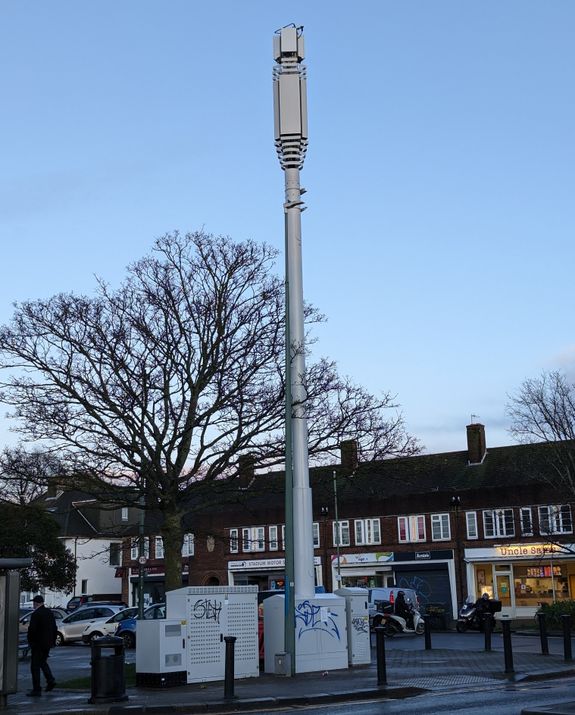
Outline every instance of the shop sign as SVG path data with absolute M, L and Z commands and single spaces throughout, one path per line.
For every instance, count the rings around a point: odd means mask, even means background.
M 256 559 L 237 561 L 230 561 L 228 564 L 228 570 L 233 571 L 255 569 L 264 569 L 285 568 L 285 558 L 277 558 L 275 559 Z M 321 565 L 321 561 L 320 557 L 314 557 L 314 566 Z
M 495 546 L 497 555 L 503 558 L 522 557 L 524 558 L 543 557 L 557 553 L 566 553 L 564 549 L 560 546 L 555 544 L 513 544 L 509 545 Z
M 393 561 L 393 552 L 376 552 L 374 553 L 364 553 L 340 555 L 339 560 L 340 565 L 365 564 L 369 564 Z M 332 567 L 338 560 L 338 556 L 332 554 Z
M 427 551 L 425 552 L 415 552 L 415 560 L 430 560 L 431 558 L 431 552 Z

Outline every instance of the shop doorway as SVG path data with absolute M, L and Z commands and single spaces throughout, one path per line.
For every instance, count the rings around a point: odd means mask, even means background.
M 510 608 L 513 606 L 512 601 L 511 578 L 511 574 L 504 574 L 496 573 L 496 591 L 498 600 L 500 600 L 503 608 Z

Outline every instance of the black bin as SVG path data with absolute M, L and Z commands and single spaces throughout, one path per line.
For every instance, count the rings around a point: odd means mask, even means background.
M 124 644 L 121 638 L 113 636 L 105 636 L 91 641 L 91 694 L 90 703 L 123 701 L 128 699 L 125 690 L 124 657 Z

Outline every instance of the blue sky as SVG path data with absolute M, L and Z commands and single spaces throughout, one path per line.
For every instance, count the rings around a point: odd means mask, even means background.
M 292 1 L 289 5 L 267 1 L 101 0 L 97 2 L 4 0 L 0 26 L 3 108 L 0 114 L 1 167 L 0 178 L 0 323 L 9 321 L 13 302 L 65 291 L 91 293 L 95 274 L 118 284 L 127 264 L 148 252 L 155 237 L 178 228 L 182 232 L 199 229 L 283 246 L 283 177 L 274 151 L 271 84 L 273 32 L 291 21 L 305 27 L 310 143 L 302 178 L 308 209 L 303 215 L 304 293 L 330 320 L 319 330 L 316 351 L 336 359 L 341 371 L 375 392 L 395 392 L 409 428 L 431 452 L 464 449 L 466 425 L 474 413 L 486 426 L 488 447 L 510 443 L 504 404 L 523 379 L 557 367 L 572 371 L 575 360 L 573 259 L 575 174 L 575 4 L 569 0 L 498 0 Z M 14 440 L 4 419 L 0 421 L 0 445 Z

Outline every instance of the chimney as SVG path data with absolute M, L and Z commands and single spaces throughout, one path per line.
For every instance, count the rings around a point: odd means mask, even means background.
M 238 480 L 240 488 L 246 489 L 249 487 L 255 476 L 255 457 L 251 454 L 247 454 L 239 456 L 238 465 Z
M 345 440 L 340 443 L 341 465 L 342 468 L 352 472 L 358 467 L 358 448 L 356 440 Z
M 468 464 L 481 464 L 486 454 L 486 449 L 485 428 L 483 424 L 477 423 L 473 423 L 466 426 L 467 434 Z

